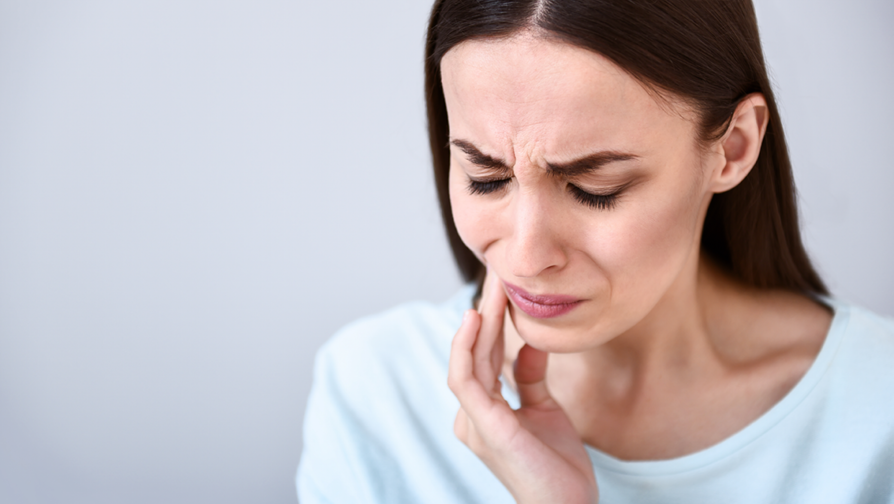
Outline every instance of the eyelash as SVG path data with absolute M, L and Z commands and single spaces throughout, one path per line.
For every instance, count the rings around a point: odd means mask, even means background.
M 568 190 L 579 203 L 594 209 L 605 210 L 613 208 L 616 202 L 620 190 L 610 194 L 595 194 L 587 192 L 572 184 L 568 184 Z M 468 191 L 474 195 L 484 195 L 496 192 L 505 187 L 512 179 L 502 179 L 500 180 L 479 181 L 473 180 L 469 180 Z
M 569 184 L 568 189 L 578 202 L 594 209 L 605 210 L 612 209 L 616 202 L 620 190 L 610 194 L 595 194 L 584 191 L 578 187 L 571 184 Z
M 493 193 L 505 187 L 509 183 L 511 179 L 492 180 L 482 181 L 470 180 L 468 189 L 472 195 L 483 195 Z

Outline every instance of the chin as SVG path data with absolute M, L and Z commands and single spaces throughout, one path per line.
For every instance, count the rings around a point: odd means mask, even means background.
M 581 328 L 567 327 L 557 327 L 548 325 L 526 316 L 524 318 L 518 317 L 513 317 L 514 324 L 519 335 L 525 343 L 539 350 L 550 353 L 575 353 L 589 349 L 602 343 L 604 341 L 595 341 L 590 332 Z

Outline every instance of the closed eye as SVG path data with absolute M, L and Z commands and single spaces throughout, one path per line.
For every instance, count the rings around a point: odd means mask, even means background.
M 568 190 L 578 202 L 594 209 L 605 210 L 613 208 L 616 202 L 618 194 L 622 191 L 618 190 L 608 194 L 596 194 L 585 191 L 572 184 L 568 184 Z
M 496 192 L 504 188 L 512 179 L 486 180 L 481 181 L 479 180 L 469 179 L 468 191 L 472 194 L 488 194 Z
M 572 184 L 568 184 L 567 187 L 572 196 L 580 203 L 594 209 L 605 210 L 613 208 L 619 195 L 623 188 L 615 190 L 611 193 L 607 194 L 598 194 L 588 192 Z M 469 179 L 468 189 L 471 195 L 483 195 L 495 193 L 505 188 L 511 180 L 511 178 L 506 179 L 490 180 L 479 180 Z

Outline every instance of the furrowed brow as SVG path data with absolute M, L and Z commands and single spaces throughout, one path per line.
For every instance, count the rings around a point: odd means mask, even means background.
M 547 168 L 549 174 L 566 177 L 573 177 L 591 173 L 610 163 L 627 161 L 637 159 L 636 155 L 614 151 L 602 151 L 565 163 L 548 163 Z
M 483 168 L 498 171 L 511 171 L 511 168 L 503 161 L 483 153 L 471 143 L 467 141 L 459 139 L 453 139 L 450 143 L 458 148 L 466 154 L 470 162 Z

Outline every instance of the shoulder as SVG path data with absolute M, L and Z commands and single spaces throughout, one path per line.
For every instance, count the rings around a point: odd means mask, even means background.
M 866 453 L 894 449 L 894 402 L 890 398 L 894 385 L 894 321 L 865 309 L 839 301 L 831 301 L 831 305 L 835 308 L 835 316 L 822 352 L 818 358 L 817 367 L 826 368 L 819 389 L 826 400 L 822 416 L 839 427 L 848 426 L 836 436 L 848 439 L 850 447 L 862 450 Z
M 835 303 L 848 313 L 848 332 L 867 343 L 894 348 L 894 318 L 883 316 L 861 307 L 842 302 Z
M 414 413 L 422 405 L 438 404 L 453 408 L 453 398 L 446 386 L 446 378 L 450 347 L 453 335 L 460 325 L 463 310 L 471 303 L 472 290 L 464 288 L 445 303 L 414 302 L 406 303 L 381 313 L 360 319 L 342 328 L 318 351 L 314 363 L 314 375 L 308 414 L 312 413 L 315 403 L 327 403 L 340 411 L 339 416 L 349 416 L 375 430 L 381 430 L 381 435 L 390 435 L 394 418 L 405 412 L 403 418 L 419 418 Z
M 349 375 L 369 374 L 394 373 L 402 370 L 410 372 L 417 368 L 443 361 L 445 365 L 449 356 L 449 346 L 454 334 L 460 325 L 463 311 L 470 306 L 474 288 L 467 285 L 444 303 L 435 303 L 420 301 L 405 303 L 381 313 L 363 318 L 349 324 L 340 330 L 318 351 L 315 367 L 325 367 Z
M 498 496 L 485 502 L 505 502 L 506 492 L 473 454 L 453 436 L 452 423 L 459 405 L 446 384 L 450 345 L 454 334 L 460 325 L 463 311 L 470 307 L 474 288 L 466 287 L 445 303 L 412 302 L 351 323 L 336 333 L 318 352 L 315 359 L 313 383 L 304 418 L 304 446 L 297 477 L 299 500 L 303 502 L 480 502 L 475 495 Z
M 836 315 L 828 337 L 840 337 L 840 343 L 835 360 L 839 372 L 847 375 L 849 382 L 859 383 L 867 387 L 875 388 L 874 384 L 889 386 L 894 386 L 894 324 L 894 320 L 874 313 L 866 309 L 839 301 L 833 301 Z
M 890 475 L 894 468 L 894 404 L 891 400 L 891 391 L 894 387 L 894 321 L 865 309 L 838 300 L 831 300 L 827 302 L 835 309 L 835 315 L 822 350 L 815 364 L 805 377 L 803 403 L 791 417 L 800 420 L 792 423 L 798 430 L 782 430 L 799 445 L 793 452 L 803 457 L 796 464 L 805 471 L 812 466 L 817 472 L 817 487 L 837 492 L 848 490 L 853 495 L 870 495 L 866 492 L 889 492 Z M 803 398 L 796 392 L 793 398 L 799 401 Z M 780 445 L 785 446 L 786 441 L 780 439 Z M 835 501 L 844 500 L 830 497 Z

